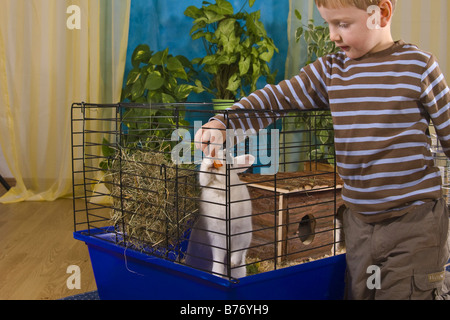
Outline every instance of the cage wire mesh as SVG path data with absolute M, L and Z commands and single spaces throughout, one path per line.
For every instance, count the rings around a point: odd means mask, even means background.
M 450 162 L 448 158 L 445 154 L 435 131 L 434 126 L 430 126 L 431 146 L 431 152 L 433 156 L 436 165 L 439 169 L 441 174 L 442 180 L 443 197 L 446 202 L 448 207 L 450 207 Z
M 99 104 L 77 103 L 72 105 L 72 144 L 74 211 L 74 229 L 88 235 L 105 239 L 121 246 L 182 264 L 232 280 L 255 274 L 287 267 L 345 252 L 342 229 L 339 217 L 343 205 L 340 193 L 342 183 L 336 173 L 331 118 L 328 111 L 284 111 L 282 115 L 268 111 L 214 111 L 211 104 L 202 103 L 141 105 L 137 104 Z M 266 130 L 241 132 L 227 131 L 227 141 L 222 145 L 224 152 L 220 158 L 208 158 L 194 146 L 195 132 L 217 113 L 225 114 L 226 119 L 237 116 L 247 120 L 256 118 L 272 123 Z

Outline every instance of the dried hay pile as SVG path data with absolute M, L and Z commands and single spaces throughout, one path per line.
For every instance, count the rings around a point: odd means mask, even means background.
M 322 256 L 317 258 L 305 258 L 301 259 L 278 262 L 275 269 L 275 264 L 274 260 L 270 259 L 266 260 L 261 260 L 258 258 L 251 257 L 247 257 L 246 261 L 247 265 L 247 275 L 251 275 L 268 272 L 277 269 L 282 269 L 299 265 L 328 258 L 337 255 L 345 254 L 347 250 L 343 249 L 337 250 L 335 255 L 331 253 Z
M 198 211 L 197 204 L 198 190 L 195 175 L 194 166 L 183 165 L 178 167 L 166 158 L 164 153 L 138 151 L 128 152 L 124 150 L 119 150 L 111 165 L 112 179 L 113 180 L 111 194 L 114 199 L 114 208 L 112 212 L 112 218 L 116 230 L 125 235 L 125 245 L 131 245 L 138 250 L 167 249 L 174 249 L 184 240 L 186 232 L 195 220 Z

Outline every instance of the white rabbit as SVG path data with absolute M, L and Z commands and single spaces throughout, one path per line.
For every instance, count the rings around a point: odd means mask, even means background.
M 343 227 L 343 220 L 346 207 L 345 205 L 341 205 L 338 209 L 336 214 L 335 217 L 336 221 L 335 225 L 336 225 L 334 232 L 335 239 L 335 243 L 332 247 L 331 250 L 331 254 L 333 255 L 342 253 L 346 248 L 345 239 L 345 235 Z
M 186 263 L 193 267 L 210 272 L 219 276 L 228 276 L 227 271 L 228 260 L 227 253 L 227 225 L 229 221 L 231 274 L 231 278 L 241 278 L 246 276 L 245 258 L 247 250 L 250 245 L 252 237 L 252 207 L 248 188 L 239 180 L 238 173 L 247 170 L 253 163 L 255 159 L 252 155 L 244 155 L 233 158 L 229 173 L 229 195 L 226 191 L 226 166 L 225 161 L 214 160 L 210 158 L 203 159 L 200 169 L 199 182 L 202 189 L 200 200 L 200 216 L 195 226 L 192 230 L 187 251 Z M 227 200 L 225 196 L 229 196 L 230 218 L 228 222 L 226 216 Z

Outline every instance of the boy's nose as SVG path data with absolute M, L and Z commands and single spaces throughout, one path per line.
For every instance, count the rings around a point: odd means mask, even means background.
M 341 40 L 341 38 L 339 34 L 335 32 L 332 32 L 330 29 L 330 40 L 334 42 L 337 42 Z
M 341 38 L 338 32 L 336 32 L 335 28 L 330 27 L 329 32 L 330 30 L 330 40 L 334 42 L 340 41 L 341 39 Z

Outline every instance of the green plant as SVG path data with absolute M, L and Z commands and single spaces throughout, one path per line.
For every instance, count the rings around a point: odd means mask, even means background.
M 127 100 L 138 103 L 172 103 L 185 101 L 189 95 L 196 87 L 189 84 L 195 72 L 192 63 L 185 57 L 180 55 L 176 56 L 171 55 L 168 48 L 164 50 L 155 53 L 145 44 L 141 44 L 134 50 L 131 61 L 133 68 L 128 74 L 125 86 L 122 91 L 121 101 Z
M 315 25 L 313 19 L 310 19 L 307 26 L 303 25 L 296 29 L 296 41 L 299 42 L 303 38 L 307 45 L 307 64 L 314 62 L 318 58 L 319 58 L 325 55 L 337 52 L 339 48 L 335 44 L 334 42 L 330 40 L 330 35 L 329 26 Z M 301 13 L 297 10 L 295 10 L 295 15 L 301 22 L 302 18 Z
M 306 117 L 314 117 L 313 121 L 304 117 L 306 116 L 297 117 L 295 124 L 297 126 L 303 126 L 315 132 L 315 137 L 320 140 L 321 144 L 317 149 L 312 150 L 309 156 L 313 159 L 327 159 L 329 154 L 334 153 L 334 138 L 333 123 L 331 115 L 329 111 L 316 111 Z M 331 41 L 329 35 L 329 26 L 315 25 L 313 19 L 310 19 L 307 26 L 303 25 L 296 30 L 296 41 L 299 42 L 302 38 L 305 40 L 307 47 L 307 64 L 313 63 L 316 59 L 328 54 L 336 53 L 338 49 L 333 41 Z M 301 21 L 302 17 L 299 11 L 295 10 L 296 17 Z M 334 160 L 328 160 L 329 164 L 334 164 Z
M 166 153 L 169 158 L 171 150 L 176 143 L 170 140 L 173 130 L 178 126 L 189 126 L 188 122 L 184 120 L 184 114 L 182 110 L 174 111 L 170 104 L 173 103 L 186 101 L 191 92 L 198 89 L 189 83 L 196 73 L 191 62 L 185 57 L 180 55 L 176 56 L 171 55 L 167 49 L 154 53 L 147 44 L 141 44 L 135 48 L 131 60 L 133 68 L 128 75 L 122 93 L 121 101 L 142 104 L 163 103 L 170 105 L 147 106 L 140 106 L 123 104 L 121 110 L 121 117 L 122 145 L 132 151 L 143 150 L 155 150 Z M 111 159 L 118 150 L 111 148 L 108 140 L 104 139 L 102 145 L 102 152 L 107 159 L 100 164 L 105 171 L 111 164 Z
M 185 57 L 181 55 L 175 56 L 171 55 L 168 48 L 155 53 L 145 43 L 137 46 L 133 53 L 131 61 L 133 68 L 129 73 L 122 94 L 122 101 L 128 100 L 137 103 L 163 103 L 167 104 L 186 101 L 191 92 L 199 89 L 189 83 L 196 73 L 191 62 Z M 159 106 L 155 108 L 124 107 L 122 111 L 122 120 L 127 145 L 133 144 L 137 147 L 150 147 L 154 149 L 166 149 L 166 146 L 171 146 L 170 138 L 173 130 L 177 125 L 189 125 L 184 119 L 184 113 L 180 111 L 176 120 L 173 116 L 174 112 L 171 107 Z M 161 145 L 156 146 L 159 142 Z
M 235 100 L 246 95 L 247 87 L 252 92 L 256 90 L 257 82 L 260 77 L 266 77 L 267 83 L 274 83 L 277 71 L 271 72 L 268 64 L 278 50 L 273 41 L 267 34 L 263 24 L 260 20 L 260 10 L 249 13 L 243 10 L 247 2 L 251 8 L 256 0 L 246 0 L 241 10 L 235 14 L 232 4 L 226 0 L 216 0 L 214 4 L 204 0 L 202 7 L 190 6 L 183 13 L 194 20 L 190 33 L 193 40 L 202 39 L 206 52 L 205 57 L 193 59 L 193 63 L 199 65 L 208 76 L 208 83 L 204 86 L 200 80 L 196 80 L 195 83 L 199 89 L 211 93 L 215 98 Z

